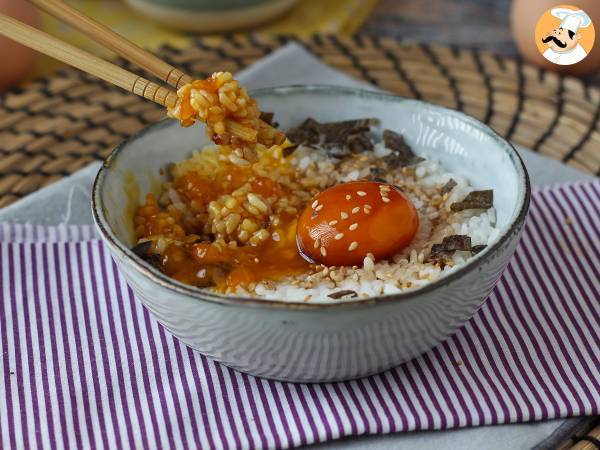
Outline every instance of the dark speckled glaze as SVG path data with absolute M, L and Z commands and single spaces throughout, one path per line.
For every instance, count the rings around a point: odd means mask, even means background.
M 167 277 L 134 256 L 124 219 L 127 209 L 125 190 L 126 174 L 133 172 L 142 193 L 151 190 L 161 168 L 171 161 L 183 159 L 206 142 L 200 127 L 183 129 L 175 122 L 165 121 L 149 127 L 116 148 L 100 170 L 93 187 L 92 205 L 95 222 L 121 271 L 142 302 L 165 327 L 189 346 L 231 367 L 257 376 L 297 382 L 318 382 L 357 378 L 382 371 L 409 360 L 443 341 L 465 323 L 481 306 L 507 264 L 518 242 L 529 206 L 530 186 L 524 165 L 514 148 L 485 125 L 464 114 L 421 102 L 388 95 L 346 88 L 319 86 L 291 86 L 253 92 L 263 110 L 274 111 L 278 122 L 286 129 L 310 115 L 318 120 L 338 120 L 370 116 L 382 118 L 383 126 L 403 133 L 416 152 L 441 161 L 448 170 L 467 175 L 476 188 L 493 188 L 501 233 L 498 240 L 452 274 L 417 290 L 358 301 L 344 300 L 329 304 L 298 303 L 225 296 L 179 283 Z

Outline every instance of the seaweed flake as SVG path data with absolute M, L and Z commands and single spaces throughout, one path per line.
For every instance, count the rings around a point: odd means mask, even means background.
M 149 250 L 150 250 L 152 243 L 152 241 L 145 241 L 137 244 L 131 249 L 135 254 L 141 258 L 143 258 L 147 256 Z
M 348 136 L 346 141 L 346 145 L 348 149 L 351 153 L 359 153 L 365 151 L 372 151 L 374 147 L 371 138 L 366 134 L 356 134 Z
M 431 261 L 442 260 L 451 256 L 456 251 L 472 251 L 471 242 L 471 237 L 464 235 L 453 235 L 444 237 L 441 244 L 434 244 L 427 259 Z
M 330 156 L 340 158 L 352 153 L 357 153 L 373 150 L 374 146 L 369 134 L 371 125 L 380 123 L 377 119 L 369 118 L 326 123 L 320 123 L 311 118 L 308 118 L 298 126 L 288 130 L 287 137 L 296 145 L 302 145 L 313 147 L 317 145 L 321 145 L 328 150 Z
M 441 194 L 442 196 L 450 192 L 456 185 L 457 187 L 457 182 L 453 179 L 451 178 L 441 189 Z
M 383 139 L 385 147 L 393 152 L 382 159 L 392 168 L 401 167 L 417 164 L 425 159 L 417 156 L 416 156 L 409 145 L 405 141 L 402 135 L 391 130 L 383 130 Z
M 327 296 L 333 299 L 350 298 L 354 298 L 358 296 L 358 295 L 355 291 L 351 290 L 342 290 L 330 294 Z
M 260 114 L 259 118 L 263 121 L 272 126 L 276 128 L 278 127 L 278 123 L 277 123 L 273 121 L 274 117 L 274 113 L 272 112 L 268 112 L 262 111 Z
M 487 246 L 488 245 L 483 244 L 482 245 L 478 245 L 472 246 L 471 251 L 474 256 L 484 250 Z
M 493 205 L 493 190 L 483 190 L 481 191 L 473 191 L 468 194 L 462 201 L 453 203 L 451 206 L 451 210 L 455 212 L 462 211 L 468 209 L 490 209 Z
M 143 260 L 162 272 L 163 268 L 162 256 L 156 253 L 150 252 L 152 241 L 144 241 L 132 247 L 132 251 L 139 257 Z
M 286 134 L 289 140 L 298 145 L 306 145 L 310 146 L 319 144 L 321 140 L 320 135 L 320 124 L 312 118 L 306 118 L 299 126 L 289 129 Z

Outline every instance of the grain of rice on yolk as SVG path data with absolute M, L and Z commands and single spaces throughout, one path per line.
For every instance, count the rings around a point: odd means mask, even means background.
M 312 203 L 302 213 L 298 221 L 297 234 L 297 241 L 300 252 L 308 259 L 329 266 L 345 266 L 360 265 L 367 254 L 372 253 L 377 260 L 392 256 L 408 245 L 415 235 L 419 226 L 419 217 L 416 209 L 410 200 L 399 190 L 388 184 L 369 181 L 358 181 L 336 185 L 317 195 Z

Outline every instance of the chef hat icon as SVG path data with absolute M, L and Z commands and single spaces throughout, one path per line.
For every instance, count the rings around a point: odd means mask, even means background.
M 555 8 L 551 10 L 551 14 L 561 20 L 560 27 L 564 29 L 569 30 L 575 33 L 581 28 L 587 28 L 591 23 L 591 18 L 582 10 L 573 10 L 565 8 Z

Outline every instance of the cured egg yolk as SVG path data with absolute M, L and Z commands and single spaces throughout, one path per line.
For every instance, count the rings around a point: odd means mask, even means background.
M 393 185 L 369 181 L 357 181 L 334 186 L 318 194 L 302 213 L 298 221 L 297 232 L 297 242 L 300 253 L 307 259 L 329 266 L 341 266 L 362 265 L 363 260 L 368 253 L 373 254 L 376 260 L 382 259 L 392 256 L 408 245 L 415 235 L 419 226 L 418 212 L 406 195 Z

